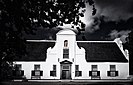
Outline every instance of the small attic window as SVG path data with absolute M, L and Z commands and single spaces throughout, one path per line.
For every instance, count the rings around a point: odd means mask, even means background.
M 68 47 L 68 40 L 65 40 L 64 43 L 64 47 Z

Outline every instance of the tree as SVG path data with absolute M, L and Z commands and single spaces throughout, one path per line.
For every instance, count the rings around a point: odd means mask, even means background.
M 133 62 L 132 64 L 133 60 L 133 31 L 129 33 L 129 37 L 127 38 L 127 42 L 125 44 L 125 49 L 126 47 L 129 51 L 129 74 L 132 75 L 133 75 Z
M 26 48 L 25 44 L 25 40 L 23 37 L 23 32 L 27 33 L 28 34 L 33 34 L 37 27 L 49 28 L 56 27 L 60 25 L 67 24 L 79 25 L 81 28 L 85 28 L 85 24 L 78 18 L 83 17 L 84 17 L 84 15 L 86 3 L 90 3 L 88 4 L 93 7 L 92 10 L 92 15 L 95 15 L 96 11 L 95 7 L 94 2 L 93 0 L 0 0 L 0 58 L 1 64 L 0 62 L 1 68 L 4 62 L 5 64 L 9 63 L 12 64 L 13 59 L 16 57 L 22 57 L 26 52 L 25 48 Z M 80 33 L 81 29 L 77 28 L 77 29 Z

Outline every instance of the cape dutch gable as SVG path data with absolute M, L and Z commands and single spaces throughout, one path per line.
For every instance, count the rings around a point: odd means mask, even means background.
M 28 79 L 102 79 L 127 79 L 129 76 L 129 57 L 128 52 L 126 49 L 124 52 L 121 41 L 118 39 L 113 40 L 115 41 L 76 41 L 76 34 L 71 30 L 65 29 L 67 30 L 62 30 L 57 33 L 56 36 L 56 40 L 27 40 L 27 46 L 26 51 L 27 49 L 27 56 L 26 54 L 23 58 L 15 59 L 14 61 L 14 65 L 19 67 L 19 69 L 23 71 L 23 75 Z

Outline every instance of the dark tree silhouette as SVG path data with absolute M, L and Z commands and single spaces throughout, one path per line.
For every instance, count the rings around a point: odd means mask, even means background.
M 130 34 L 129 32 L 129 37 L 127 39 L 127 43 L 125 45 L 125 49 L 126 47 L 129 51 L 129 63 L 130 61 L 129 66 L 129 74 L 132 75 L 133 75 L 133 30 Z
M 69 24 L 78 25 L 83 29 L 77 29 L 80 33 L 80 31 L 85 28 L 85 24 L 80 20 L 79 19 L 80 17 L 84 17 L 85 7 L 87 3 L 91 6 L 93 7 L 92 10 L 92 15 L 95 15 L 96 11 L 95 7 L 94 2 L 93 0 L 0 0 L 0 68 L 2 68 L 6 65 L 2 65 L 5 63 L 6 64 L 12 63 L 13 59 L 16 57 L 21 57 L 26 53 L 25 50 L 25 41 L 22 34 L 24 32 L 28 34 L 33 34 L 37 27 L 50 28 L 65 24 Z M 5 71 L 1 70 L 0 74 L 2 73 L 4 76 L 4 72 Z M 0 77 L 1 79 L 3 78 L 1 77 Z

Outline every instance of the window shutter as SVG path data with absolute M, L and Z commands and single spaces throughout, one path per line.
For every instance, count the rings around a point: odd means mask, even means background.
M 115 71 L 116 76 L 118 76 L 118 71 Z
M 107 71 L 107 76 L 110 76 L 110 71 Z
M 56 71 L 53 71 L 53 76 L 56 76 Z
M 21 70 L 21 76 L 24 76 L 24 70 Z
M 92 71 L 89 71 L 89 76 L 92 76 Z
M 52 71 L 50 71 L 50 76 L 53 76 L 54 74 L 54 72 Z
M 35 71 L 32 71 L 32 76 L 35 76 Z
M 40 76 L 43 76 L 43 71 L 40 71 Z
M 82 76 L 82 71 L 79 71 L 79 76 Z
M 100 76 L 100 71 L 97 71 L 97 76 Z
M 75 71 L 75 75 L 77 78 L 78 74 L 77 71 Z
M 52 76 L 52 71 L 50 71 L 50 76 Z

